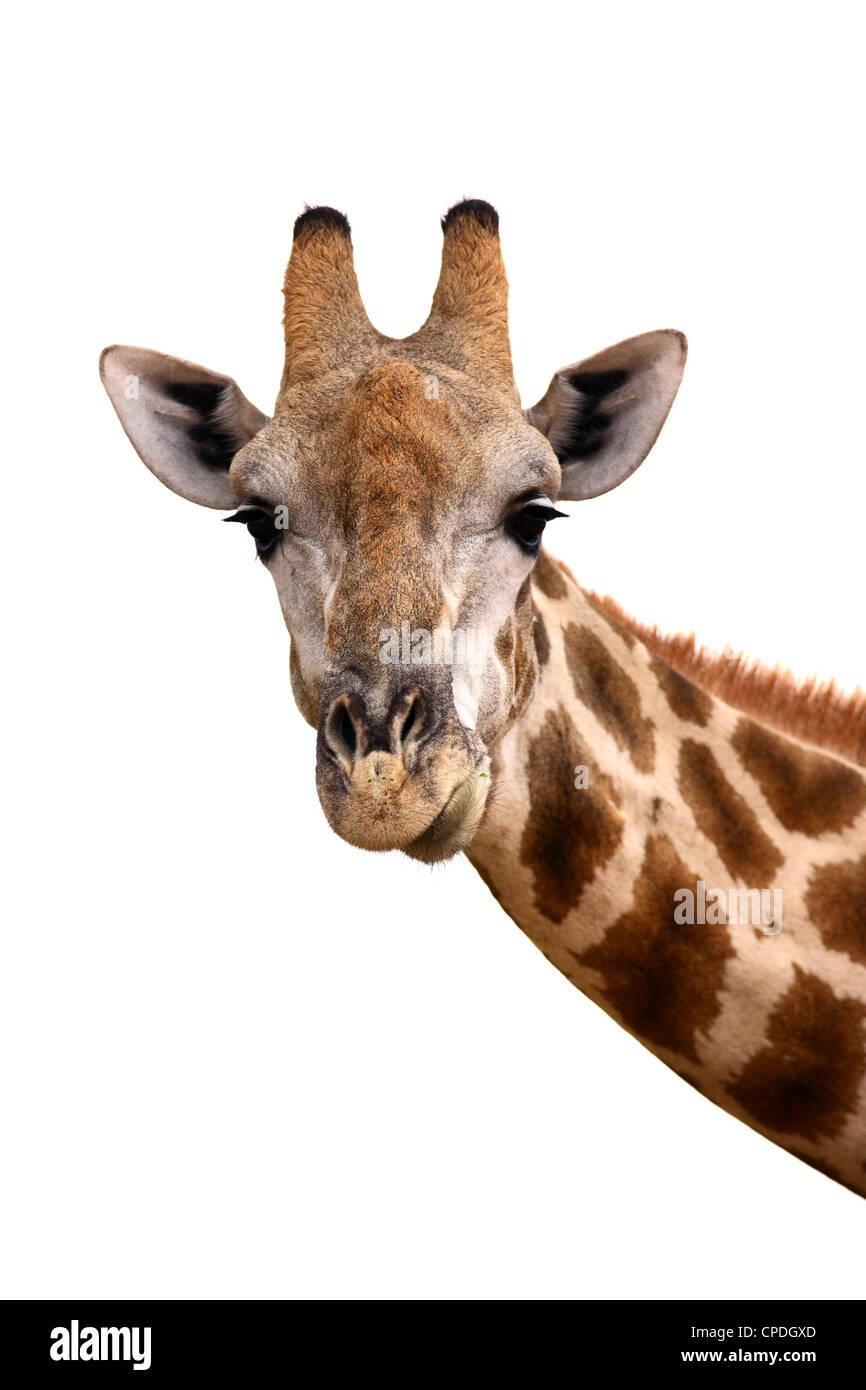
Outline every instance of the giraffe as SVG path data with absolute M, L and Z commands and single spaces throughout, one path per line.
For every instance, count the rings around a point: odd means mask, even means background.
M 673 329 L 644 333 L 558 371 L 540 402 L 522 411 L 513 375 L 507 323 L 507 286 L 495 209 L 467 199 L 444 216 L 441 270 L 428 319 L 417 333 L 397 341 L 374 330 L 359 298 L 348 219 L 331 208 L 308 208 L 298 219 L 284 283 L 285 363 L 273 417 L 263 415 L 228 376 L 145 349 L 114 346 L 101 355 L 101 377 L 123 426 L 145 464 L 173 491 L 246 525 L 275 584 L 290 637 L 290 680 L 299 711 L 317 731 L 315 783 L 332 829 L 352 844 L 436 864 L 464 851 L 501 906 L 561 972 L 666 1064 L 715 1103 L 830 1177 L 866 1196 L 866 700 L 743 662 L 717 660 L 685 637 L 666 637 L 580 585 L 540 542 L 561 501 L 586 501 L 624 482 L 650 452 L 677 393 L 686 357 L 686 339 Z M 472 664 L 454 639 L 472 629 L 490 635 L 482 660 Z M 448 638 L 430 659 L 430 635 Z

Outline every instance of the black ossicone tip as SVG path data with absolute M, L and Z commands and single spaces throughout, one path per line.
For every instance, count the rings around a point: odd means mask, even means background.
M 295 240 L 303 229 L 314 226 L 322 226 L 338 232 L 351 240 L 351 226 L 345 214 L 333 208 L 325 206 L 306 207 L 304 211 L 295 221 L 293 236 Z
M 495 208 L 484 200 L 466 199 L 452 206 L 446 213 L 442 219 L 441 225 L 444 234 L 459 219 L 465 217 L 472 217 L 486 230 L 493 233 L 498 233 L 499 227 L 499 217 Z

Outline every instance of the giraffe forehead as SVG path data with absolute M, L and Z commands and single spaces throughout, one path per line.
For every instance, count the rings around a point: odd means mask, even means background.
M 407 362 L 387 362 L 372 368 L 349 389 L 338 413 L 330 458 L 319 454 L 318 486 L 325 510 L 346 543 L 348 559 L 330 608 L 330 639 L 339 643 L 378 633 L 383 623 L 407 621 L 435 627 L 441 606 L 436 544 L 443 523 L 456 510 L 474 469 L 478 472 L 480 461 L 469 448 L 448 403 L 440 398 L 427 375 Z
M 378 362 L 353 379 L 313 383 L 305 394 L 294 394 L 282 419 L 299 436 L 299 477 L 349 525 L 365 513 L 370 518 L 413 520 L 420 513 L 428 524 L 435 515 L 466 514 L 467 505 L 480 514 L 500 507 L 512 492 L 558 490 L 560 470 L 551 449 L 526 422 L 514 401 L 450 368 L 400 358 Z
M 325 481 L 341 519 L 353 531 L 362 521 L 366 526 L 357 533 L 397 527 L 429 536 L 436 517 L 456 509 L 471 484 L 482 486 L 485 472 L 483 453 L 471 438 L 467 421 L 439 389 L 438 380 L 405 362 L 391 362 L 371 369 L 347 395 L 331 472 Z

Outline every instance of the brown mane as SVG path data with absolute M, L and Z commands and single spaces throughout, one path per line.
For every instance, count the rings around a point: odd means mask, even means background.
M 823 681 L 813 677 L 801 681 L 780 665 L 772 669 L 743 655 L 731 652 L 716 653 L 698 645 L 694 634 L 667 635 L 631 617 L 611 597 L 598 595 L 584 589 L 585 596 L 618 625 L 633 635 L 673 669 L 724 702 L 774 728 L 862 766 L 866 766 L 866 693 L 859 686 L 850 694 L 839 689 L 833 680 Z

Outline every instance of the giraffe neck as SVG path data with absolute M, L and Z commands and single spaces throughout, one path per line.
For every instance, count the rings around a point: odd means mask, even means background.
M 818 1168 L 866 1195 L 866 776 L 859 768 L 785 738 L 706 693 L 670 668 L 583 592 L 554 561 L 542 554 L 533 576 L 539 682 L 528 708 L 495 749 L 490 809 L 468 856 L 505 910 L 562 972 L 672 1068 L 721 1106 Z

